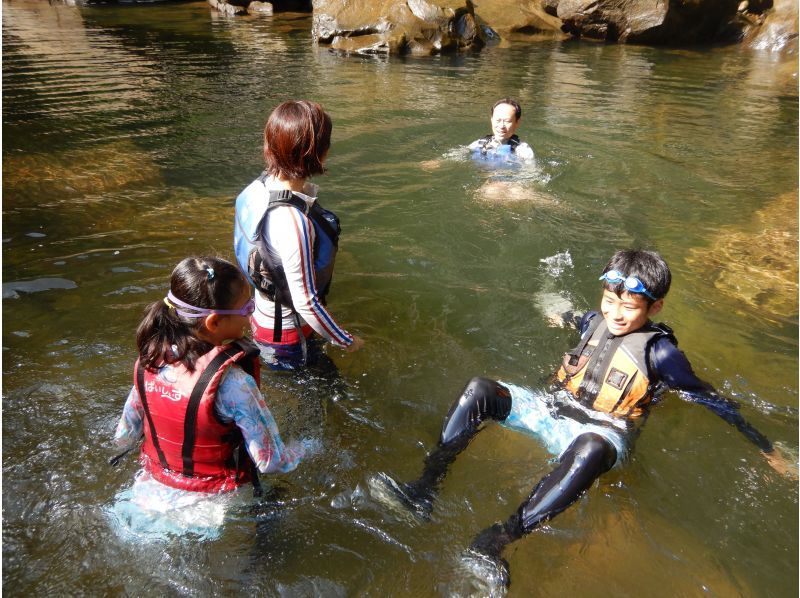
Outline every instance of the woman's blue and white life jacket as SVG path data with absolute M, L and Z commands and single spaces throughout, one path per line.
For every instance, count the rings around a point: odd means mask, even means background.
M 275 304 L 275 342 L 280 341 L 281 327 L 281 306 L 288 306 L 296 313 L 282 264 L 270 253 L 265 240 L 267 220 L 270 211 L 281 206 L 288 206 L 296 209 L 313 224 L 315 233 L 313 249 L 314 271 L 318 297 L 324 306 L 330 288 L 341 229 L 337 216 L 314 201 L 311 205 L 288 190 L 269 191 L 266 186 L 267 176 L 266 171 L 239 194 L 236 201 L 235 210 L 234 247 L 238 264 L 253 286 Z

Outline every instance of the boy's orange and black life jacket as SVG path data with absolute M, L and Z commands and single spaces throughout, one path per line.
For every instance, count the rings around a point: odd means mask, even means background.
M 623 336 L 616 336 L 610 333 L 602 317 L 598 315 L 591 319 L 588 327 L 577 347 L 565 355 L 562 363 L 555 376 L 570 392 L 584 404 L 596 410 L 623 417 L 637 417 L 643 415 L 646 405 L 652 400 L 658 380 L 653 379 L 649 362 L 650 347 L 661 337 L 670 337 L 674 340 L 671 329 L 663 324 L 648 323 L 638 330 Z
M 197 360 L 194 371 L 190 371 L 181 364 L 174 364 L 169 380 L 155 371 L 145 369 L 137 360 L 134 380 L 145 414 L 144 439 L 141 454 L 142 465 L 157 480 L 166 485 L 184 490 L 207 492 L 225 492 L 252 481 L 256 492 L 260 489 L 256 470 L 244 446 L 242 435 L 235 423 L 223 423 L 216 414 L 214 404 L 221 379 L 227 369 L 235 365 L 241 367 L 259 383 L 259 351 L 252 342 L 240 339 L 229 345 L 216 347 Z

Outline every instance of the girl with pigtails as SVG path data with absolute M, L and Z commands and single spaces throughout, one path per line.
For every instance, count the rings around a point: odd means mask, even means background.
M 215 257 L 191 257 L 183 260 L 173 270 L 167 295 L 149 306 L 135 336 L 139 355 L 134 368 L 134 383 L 128 395 L 114 438 L 120 448 L 130 450 L 142 436 L 141 469 L 136 478 L 133 491 L 140 503 L 147 503 L 148 496 L 172 501 L 176 493 L 226 493 L 252 481 L 258 490 L 258 473 L 288 472 L 295 469 L 304 452 L 302 444 L 285 445 L 259 388 L 258 349 L 245 337 L 254 308 L 250 285 L 235 265 Z

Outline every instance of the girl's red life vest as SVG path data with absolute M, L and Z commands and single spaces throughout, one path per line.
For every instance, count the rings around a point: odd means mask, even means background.
M 150 371 L 136 363 L 134 381 L 145 412 L 144 439 L 141 454 L 142 466 L 158 481 L 168 486 L 190 491 L 209 492 L 227 492 L 251 481 L 252 462 L 245 449 L 241 433 L 235 423 L 222 423 L 213 409 L 220 381 L 229 367 L 240 366 L 259 382 L 258 349 L 249 341 L 241 339 L 232 344 L 216 347 L 196 361 L 195 370 L 191 372 L 180 363 L 166 370 Z
M 619 417 L 638 417 L 643 415 L 654 394 L 657 380 L 653 380 L 649 365 L 649 351 L 654 342 L 664 336 L 672 337 L 672 330 L 664 324 L 648 323 L 638 330 L 623 336 L 615 336 L 610 334 L 604 320 L 599 314 L 592 319 L 578 347 L 565 354 L 562 364 L 555 376 L 576 398 L 589 407 Z

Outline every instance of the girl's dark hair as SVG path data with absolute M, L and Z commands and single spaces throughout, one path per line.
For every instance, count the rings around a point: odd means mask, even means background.
M 264 130 L 264 143 L 263 154 L 268 174 L 284 179 L 304 179 L 324 172 L 323 160 L 330 146 L 332 123 L 329 116 L 318 103 L 305 100 L 291 100 L 283 103 L 276 107 L 269 117 Z
M 503 104 L 507 104 L 513 107 L 515 111 L 515 116 L 517 121 L 520 119 L 522 112 L 520 104 L 515 100 L 511 98 L 507 97 L 497 101 L 493 106 L 490 112 L 492 116 L 496 107 Z
M 136 333 L 136 340 L 141 364 L 151 371 L 165 364 L 180 362 L 192 372 L 197 359 L 213 348 L 211 344 L 199 338 L 196 333 L 203 327 L 204 318 L 187 318 L 179 315 L 161 299 L 148 307 Z M 214 257 L 190 257 L 181 261 L 172 272 L 170 280 L 170 290 L 177 299 L 196 307 L 215 309 L 232 309 L 248 283 L 237 267 L 225 260 Z
M 660 254 L 654 251 L 633 249 L 616 251 L 603 270 L 603 274 L 611 270 L 618 270 L 626 276 L 633 276 L 639 279 L 648 291 L 658 299 L 665 297 L 671 287 L 671 272 L 667 264 Z M 613 284 L 605 282 L 604 287 L 621 296 L 626 290 L 623 282 Z M 649 306 L 655 302 L 645 295 L 641 295 L 646 299 Z

